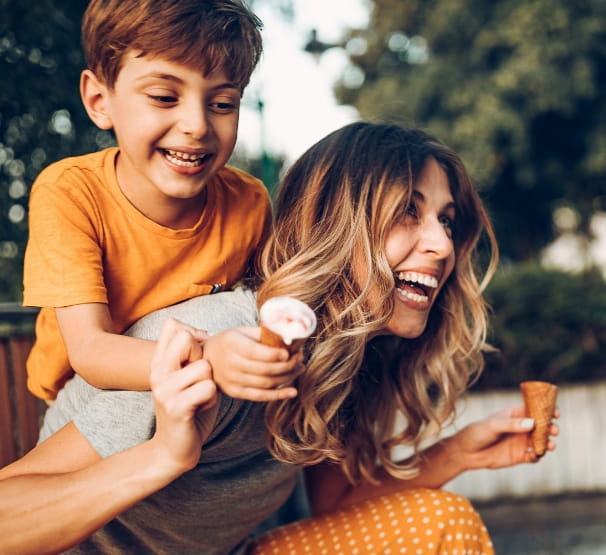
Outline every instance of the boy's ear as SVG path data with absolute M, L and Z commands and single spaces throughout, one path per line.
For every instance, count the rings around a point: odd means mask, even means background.
M 80 93 L 83 104 L 90 118 L 100 129 L 107 130 L 111 129 L 113 125 L 107 104 L 109 92 L 107 86 L 100 81 L 92 71 L 87 69 L 82 72 L 80 80 Z

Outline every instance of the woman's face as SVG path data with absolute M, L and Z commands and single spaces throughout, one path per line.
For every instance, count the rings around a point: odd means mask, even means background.
M 390 231 L 387 237 L 385 247 L 387 259 L 392 269 L 395 280 L 394 300 L 395 306 L 393 314 L 383 332 L 393 334 L 406 338 L 414 338 L 420 336 L 426 327 L 430 311 L 441 289 L 453 270 L 455 263 L 455 255 L 453 239 L 453 229 L 456 211 L 447 176 L 434 158 L 430 158 L 426 164 L 420 179 L 414 189 L 413 196 L 409 210 Z

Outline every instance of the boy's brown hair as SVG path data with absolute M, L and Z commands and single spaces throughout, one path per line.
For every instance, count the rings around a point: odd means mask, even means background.
M 261 22 L 240 0 L 91 0 L 84 15 L 82 25 L 82 42 L 88 66 L 105 85 L 112 89 L 121 68 L 123 58 L 128 51 L 142 55 L 158 56 L 200 70 L 206 75 L 219 68 L 223 69 L 229 79 L 244 90 L 262 53 Z

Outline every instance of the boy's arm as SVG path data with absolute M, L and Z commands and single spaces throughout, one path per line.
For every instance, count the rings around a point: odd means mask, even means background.
M 90 384 L 101 389 L 150 390 L 149 369 L 156 342 L 116 333 L 114 325 L 107 305 L 99 302 L 56 308 L 57 319 L 65 343 L 71 368 Z M 263 345 L 259 342 L 260 334 L 259 328 L 249 327 L 239 327 L 220 332 L 209 338 L 204 331 L 186 325 L 190 333 L 204 345 L 204 356 L 212 365 L 214 379 L 221 391 L 234 398 L 263 402 L 292 398 L 298 393 L 294 387 L 287 387 L 303 370 L 300 354 L 289 358 L 286 350 Z
M 101 389 L 150 390 L 149 378 L 151 361 L 157 342 L 123 335 L 116 332 L 107 304 L 97 303 L 89 303 L 66 307 L 56 308 L 56 315 L 66 347 L 71 367 L 90 384 Z M 206 337 L 205 332 L 199 332 L 199 340 L 203 341 Z M 195 335 L 196 331 L 191 328 L 190 332 Z

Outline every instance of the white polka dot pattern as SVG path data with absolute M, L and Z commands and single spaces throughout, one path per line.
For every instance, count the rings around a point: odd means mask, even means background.
M 442 490 L 415 489 L 373 499 L 333 513 L 303 520 L 272 530 L 260 538 L 250 553 L 257 555 L 425 555 L 431 554 L 450 555 L 494 555 L 494 550 L 488 533 L 479 515 L 464 497 Z

